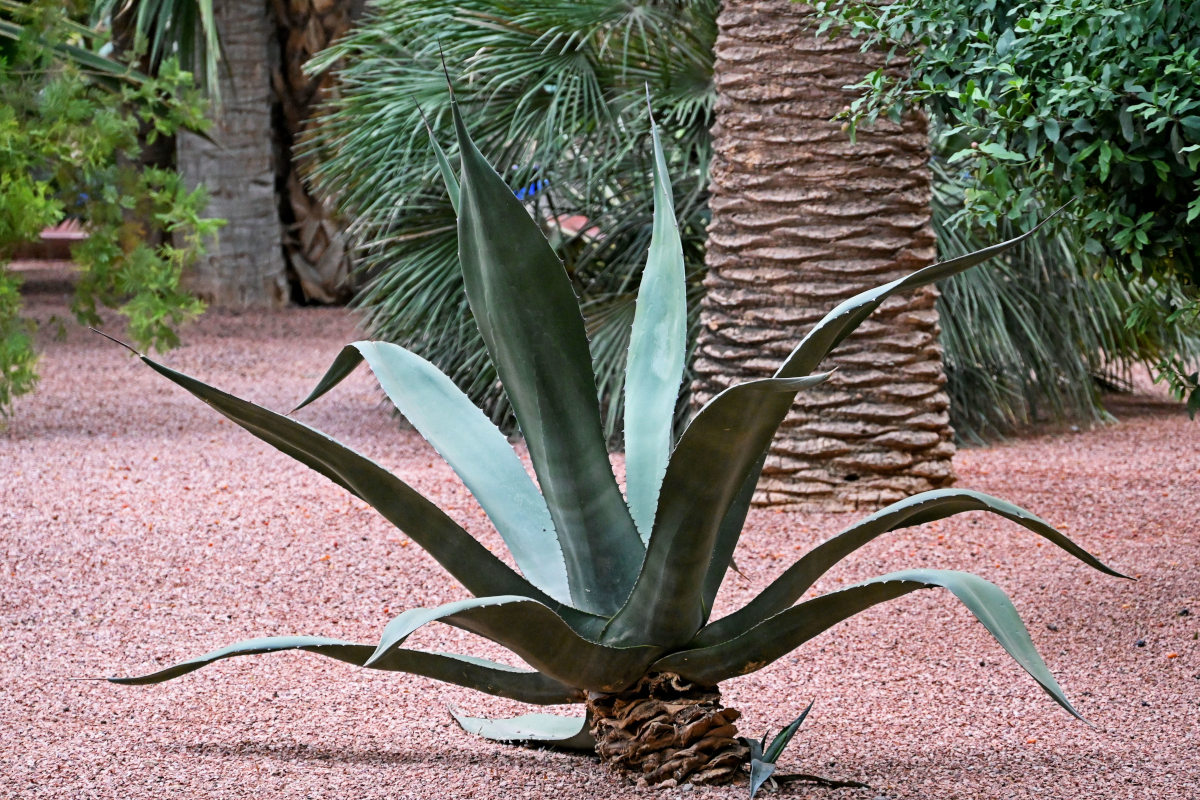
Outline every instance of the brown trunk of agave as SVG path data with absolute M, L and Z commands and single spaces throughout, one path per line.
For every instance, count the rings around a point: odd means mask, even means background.
M 696 361 L 696 398 L 703 402 L 731 383 L 768 376 L 805 331 L 833 305 L 858 292 L 906 274 L 933 260 L 926 125 L 915 116 L 860 131 L 855 144 L 833 118 L 853 97 L 844 88 L 884 62 L 881 56 L 863 57 L 855 41 L 817 38 L 811 8 L 784 0 L 727 0 L 720 15 L 715 70 L 717 94 L 706 294 Z M 801 507 L 871 507 L 952 483 L 952 443 L 932 287 L 891 299 L 824 363 L 839 369 L 825 385 L 801 392 L 770 453 L 756 501 Z
M 682 784 L 720 784 L 729 782 L 739 775 L 748 759 L 748 749 L 738 741 L 734 724 L 741 713 L 722 707 L 718 687 L 692 684 L 671 673 L 646 675 L 633 687 L 619 694 L 591 694 L 586 702 L 592 718 L 592 732 L 597 742 L 596 751 L 603 761 L 630 774 L 640 785 L 667 787 Z
M 277 177 L 279 212 L 285 231 L 283 245 L 286 259 L 306 302 L 341 303 L 349 299 L 353 289 L 351 278 L 353 264 L 342 224 L 329 201 L 313 194 L 303 178 L 293 150 L 311 125 L 313 112 L 331 89 L 332 78 L 329 72 L 309 76 L 303 68 L 310 58 L 346 32 L 363 7 L 365 0 L 272 0 L 280 43 L 280 62 L 272 72 L 272 83 L 279 105 L 278 135 L 281 153 L 277 161 Z

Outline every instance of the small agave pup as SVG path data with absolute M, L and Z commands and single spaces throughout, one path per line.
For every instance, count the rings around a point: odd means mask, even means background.
M 969 573 L 927 569 L 898 571 L 800 603 L 802 595 L 839 560 L 886 532 L 972 510 L 989 511 L 1023 526 L 1104 573 L 1118 575 L 1039 518 L 997 498 L 961 489 L 927 492 L 889 506 L 830 539 L 798 560 L 746 606 L 716 621 L 708 618 L 736 546 L 769 443 L 797 393 L 827 378 L 812 372 L 825 356 L 893 292 L 932 283 L 979 263 L 1021 239 L 935 265 L 845 301 L 812 329 L 771 378 L 735 385 L 709 402 L 674 441 L 671 421 L 684 370 L 686 310 L 683 261 L 661 146 L 655 133 L 655 218 L 648 260 L 638 296 L 627 366 L 625 420 L 627 491 L 623 497 L 607 455 L 584 324 L 568 276 L 527 210 L 474 146 L 455 106 L 454 117 L 461 159 L 460 179 L 435 143 L 441 170 L 458 212 L 460 257 L 468 300 L 524 434 L 537 480 L 534 484 L 502 433 L 432 364 L 394 344 L 360 341 L 344 349 L 307 401 L 316 400 L 365 360 L 397 407 L 454 469 L 494 523 L 520 570 L 511 569 L 412 487 L 368 459 L 290 418 L 234 397 L 143 357 L 145 363 L 259 438 L 328 477 L 375 508 L 429 553 L 474 596 L 438 607 L 410 609 L 388 623 L 377 646 L 311 636 L 248 640 L 142 677 L 112 679 L 125 684 L 160 683 L 229 656 L 302 649 L 365 667 L 414 673 L 532 704 L 582 704 L 587 712 L 575 718 L 534 713 L 503 722 L 455 715 L 464 729 L 493 739 L 591 750 L 648 783 L 728 781 L 746 770 L 751 754 L 734 729 L 738 713 L 720 705 L 719 682 L 758 670 L 859 611 L 925 587 L 949 589 L 1056 702 L 1078 716 L 1036 651 L 1010 600 L 997 586 Z M 481 635 L 507 648 L 533 669 L 521 669 L 473 657 L 409 649 L 404 642 L 416 629 L 435 620 Z

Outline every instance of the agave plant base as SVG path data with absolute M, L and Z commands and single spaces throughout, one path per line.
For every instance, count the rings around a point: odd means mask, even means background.
M 749 749 L 738 740 L 735 724 L 741 713 L 722 706 L 719 688 L 691 683 L 671 672 L 646 675 L 630 689 L 617 694 L 591 693 L 587 701 L 597 753 L 604 762 L 631 775 L 642 786 L 670 787 L 685 783 L 700 784 L 725 784 L 738 777 L 749 760 Z

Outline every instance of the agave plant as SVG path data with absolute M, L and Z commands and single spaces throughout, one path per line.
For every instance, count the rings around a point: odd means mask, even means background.
M 311 403 L 365 360 L 395 405 L 453 468 L 484 509 L 518 565 L 513 570 L 400 478 L 313 429 L 142 357 L 148 365 L 259 438 L 321 473 L 368 503 L 426 550 L 474 596 L 456 602 L 403 612 L 386 626 L 378 645 L 316 637 L 286 637 L 247 640 L 148 675 L 113 680 L 128 684 L 160 683 L 230 656 L 300 649 L 370 668 L 414 673 L 532 704 L 581 704 L 585 713 L 573 718 L 538 713 L 501 721 L 456 715 L 463 728 L 493 739 L 589 749 L 648 783 L 727 781 L 744 772 L 752 754 L 736 732 L 737 711 L 722 707 L 718 684 L 760 669 L 863 609 L 928 586 L 950 589 L 1047 693 L 1070 713 L 1078 715 L 1035 649 L 1009 598 L 996 586 L 970 573 L 927 569 L 899 571 L 798 603 L 805 591 L 842 558 L 888 531 L 978 509 L 1016 522 L 1104 573 L 1118 574 L 1032 514 L 995 497 L 961 489 L 927 492 L 886 507 L 806 553 L 747 605 L 724 617 L 710 620 L 715 597 L 731 562 L 770 440 L 797 393 L 827 378 L 814 370 L 827 354 L 892 293 L 939 280 L 987 259 L 1024 237 L 921 270 L 845 301 L 808 332 L 771 378 L 735 385 L 710 401 L 675 439 L 671 423 L 684 369 L 686 304 L 683 265 L 661 144 L 653 132 L 655 213 L 653 234 L 632 328 L 625 389 L 626 489 L 623 495 L 606 452 L 587 338 L 575 295 L 560 262 L 523 205 L 473 144 L 456 106 L 453 117 L 462 161 L 459 177 L 434 143 L 458 219 L 460 259 L 472 312 L 519 421 L 538 481 L 531 480 L 504 436 L 454 384 L 428 362 L 395 344 L 363 341 L 346 347 L 309 397 Z M 406 648 L 405 641 L 417 628 L 439 620 L 501 644 L 531 668 L 519 668 L 474 657 Z

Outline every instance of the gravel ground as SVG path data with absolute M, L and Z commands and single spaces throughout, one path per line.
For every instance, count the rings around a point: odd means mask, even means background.
M 362 670 L 304 653 L 229 660 L 165 685 L 135 688 L 79 679 L 144 672 L 248 636 L 309 632 L 371 642 L 397 610 L 458 599 L 465 594 L 427 557 L 357 500 L 241 432 L 101 338 L 70 325 L 59 340 L 43 325 L 42 383 L 36 395 L 20 399 L 0 441 L 0 620 L 0 798 L 455 798 L 676 796 L 633 788 L 590 759 L 498 746 L 459 732 L 444 709 L 450 703 L 481 714 L 521 714 L 515 704 L 417 678 Z M 870 790 L 832 790 L 792 784 L 779 794 L 790 798 L 1020 798 L 1193 800 L 1200 797 L 1200 426 L 1158 397 L 1136 397 L 1117 404 L 1121 424 L 1100 430 L 1033 436 L 957 455 L 958 484 L 1006 497 L 1042 515 L 1138 582 L 1104 578 L 1010 523 L 977 513 L 888 535 L 835 570 L 819 589 L 914 565 L 978 571 L 1011 593 L 1043 655 L 1091 726 L 1072 720 L 1040 691 L 946 592 L 920 592 L 856 617 L 766 669 L 724 685 L 726 702 L 742 710 L 744 732 L 778 729 L 813 697 L 817 706 L 781 763 L 781 770 L 865 781 Z M 164 357 L 168 364 L 278 410 L 292 407 L 355 331 L 341 311 L 303 309 L 271 314 L 210 314 L 186 332 L 186 346 Z M 396 430 L 365 370 L 299 417 L 364 451 L 434 498 L 490 545 L 498 543 L 462 486 L 415 434 Z M 744 574 L 722 590 L 725 608 L 761 589 L 799 553 L 850 523 L 855 515 L 805 515 L 755 510 L 736 558 Z M 445 626 L 430 626 L 413 645 L 495 654 L 488 644 Z M 34 284 L 28 302 L 43 322 L 67 315 L 59 283 Z M 743 787 L 688 790 L 693 797 L 743 798 Z

